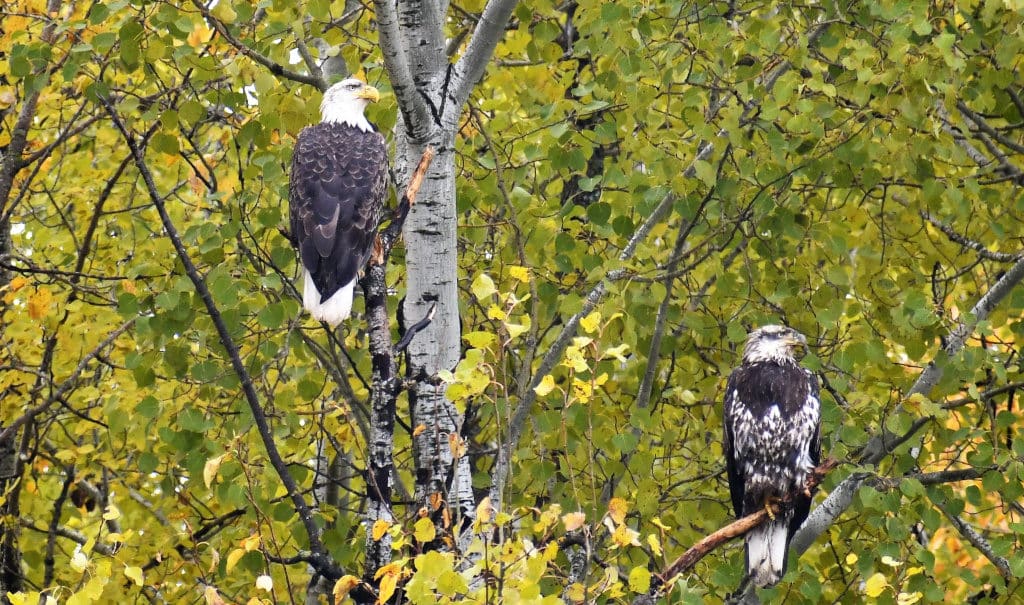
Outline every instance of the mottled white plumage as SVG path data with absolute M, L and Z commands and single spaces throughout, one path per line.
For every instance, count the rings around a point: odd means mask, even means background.
M 790 328 L 772 325 L 750 332 L 741 363 L 730 376 L 725 394 L 725 448 L 732 500 L 737 516 L 746 516 L 763 507 L 767 501 L 794 495 L 795 503 L 782 514 L 749 532 L 746 539 L 748 573 L 754 583 L 760 586 L 772 586 L 785 574 L 787 549 L 790 537 L 807 516 L 811 499 L 801 494 L 806 476 L 818 463 L 820 455 L 819 437 L 820 407 L 817 378 L 798 364 L 794 351 L 806 345 L 806 338 Z

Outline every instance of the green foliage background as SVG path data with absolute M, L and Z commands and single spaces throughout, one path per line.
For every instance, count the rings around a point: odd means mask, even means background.
M 1024 104 L 1021 100 L 1021 6 L 1014 2 L 782 5 L 658 2 L 580 4 L 521 3 L 463 117 L 457 165 L 464 360 L 441 379 L 466 419 L 466 447 L 481 500 L 491 486 L 495 448 L 504 443 L 516 404 L 537 392 L 502 500 L 503 545 L 478 518 L 480 559 L 435 551 L 433 539 L 417 539 L 415 508 L 396 501 L 395 560 L 408 571 L 401 596 L 415 602 L 568 600 L 629 601 L 682 550 L 731 520 L 721 449 L 720 393 L 749 326 L 784 322 L 804 332 L 813 346 L 804 364 L 823 376 L 823 450 L 844 463 L 824 484 L 824 493 L 854 470 L 878 473 L 849 509 L 762 599 L 778 602 L 951 602 L 993 591 L 1003 600 L 1020 593 L 1024 445 L 1016 434 L 1024 290 L 1016 289 L 976 329 L 927 397 L 902 397 L 972 307 L 1021 258 Z M 122 121 L 146 143 L 146 158 L 175 223 L 245 358 L 294 478 L 309 489 L 318 435 L 328 435 L 346 476 L 339 500 L 321 511 L 329 553 L 352 574 L 360 575 L 369 366 L 364 326 L 352 320 L 333 339 L 299 312 L 293 251 L 284 235 L 288 165 L 294 136 L 317 118 L 320 93 L 244 56 L 190 4 L 116 1 L 60 6 L 53 44 L 44 40 L 45 6 L 36 0 L 19 0 L 1 10 L 0 144 L 9 144 L 27 99 L 39 93 L 24 152 L 0 217 L 12 240 L 3 257 L 0 393 L 4 426 L 49 401 L 18 433 L 19 475 L 5 484 L 5 533 L 19 527 L 27 592 L 45 590 L 61 602 L 196 601 L 212 586 L 231 602 L 299 600 L 309 577 L 305 566 L 275 563 L 307 547 L 306 536 L 267 459 L 223 347 L 177 259 L 120 136 L 97 99 L 111 96 Z M 387 91 L 372 10 L 350 2 L 222 2 L 211 12 L 234 39 L 289 70 L 305 73 L 293 50 L 299 39 L 337 54 L 348 69 Z M 722 601 L 743 578 L 742 548 L 736 542 L 709 555 L 680 579 L 665 602 Z M 607 290 L 551 373 L 533 390 L 540 359 L 599 284 Z M 584 512 L 596 560 L 584 578 L 571 578 L 562 513 Z M 861 466 L 863 447 L 884 428 L 901 435 L 921 416 L 932 420 L 876 467 Z M 399 422 L 395 455 L 402 495 L 414 491 L 411 426 Z M 472 29 L 482 0 L 454 3 L 446 26 L 453 41 Z M 387 134 L 395 124 L 395 102 L 387 95 L 369 116 Z M 630 251 L 636 229 L 667 199 L 670 209 Z M 403 249 L 388 270 L 396 305 L 403 292 Z M 970 480 L 928 483 L 921 473 L 971 470 Z M 950 518 L 962 519 L 987 539 L 986 554 Z M 613 496 L 629 513 L 602 525 Z M 274 579 L 271 593 L 254 587 L 264 573 Z M 111 347 L 96 347 L 126 321 Z M 89 557 L 84 569 L 73 561 L 80 547 Z M 46 578 L 48 547 L 57 562 Z

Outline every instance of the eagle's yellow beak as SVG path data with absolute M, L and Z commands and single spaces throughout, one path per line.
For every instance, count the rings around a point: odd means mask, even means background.
M 801 334 L 796 334 L 786 337 L 786 344 L 796 351 L 806 352 L 807 346 L 806 337 Z
M 366 99 L 374 103 L 379 101 L 380 97 L 379 91 L 374 87 L 368 85 L 356 94 L 356 98 Z

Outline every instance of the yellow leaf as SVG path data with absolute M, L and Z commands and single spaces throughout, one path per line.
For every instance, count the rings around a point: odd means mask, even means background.
M 620 344 L 620 345 L 606 349 L 602 354 L 602 358 L 613 357 L 623 363 L 627 361 L 625 356 L 629 350 L 629 344 Z
M 884 575 L 880 573 L 875 573 L 865 581 L 864 594 L 873 598 L 880 596 L 888 586 L 888 584 Z
M 220 467 L 225 458 L 228 454 L 225 453 L 210 459 L 204 464 L 203 475 L 204 482 L 206 487 L 210 488 L 213 482 L 216 478 Z
M 855 564 L 859 560 L 857 555 L 853 553 L 849 553 L 845 558 L 846 565 L 851 566 Z
M 333 588 L 334 603 L 337 605 L 347 596 L 350 591 L 360 583 L 360 580 L 356 577 L 352 575 L 345 575 L 338 579 Z
M 143 572 L 141 567 L 133 566 L 126 566 L 124 570 L 124 575 L 130 579 L 134 581 L 137 586 L 142 586 L 144 582 L 143 577 Z
M 549 373 L 543 377 L 541 381 L 534 389 L 535 393 L 541 397 L 545 396 L 553 390 L 555 386 L 555 383 L 553 378 Z
M 521 282 L 527 282 L 530 278 L 530 270 L 526 267 L 515 265 L 513 265 L 508 267 L 509 276 Z
M 897 560 L 892 557 L 888 555 L 882 556 L 881 562 L 886 565 L 892 567 L 898 567 L 902 565 L 902 561 Z
M 516 323 L 502 322 L 507 331 L 510 339 L 513 339 L 528 331 L 530 326 L 528 321 L 522 324 Z M 529 316 L 524 316 L 524 320 L 529 320 Z
M 104 520 L 111 521 L 119 519 L 121 515 L 119 509 L 112 504 L 107 506 L 103 515 L 102 516 Z
M 238 548 L 231 551 L 227 557 L 226 562 L 226 572 L 230 574 L 230 573 L 237 564 L 240 559 L 245 555 L 246 551 L 242 548 Z
M 562 516 L 562 520 L 567 531 L 575 531 L 584 525 L 586 517 L 584 512 L 572 512 Z
M 905 576 L 910 577 L 923 573 L 925 571 L 925 567 L 921 566 L 913 567 L 908 569 Z
M 216 588 L 211 586 L 207 586 L 204 591 L 204 596 L 207 605 L 227 605 L 226 601 L 220 596 Z
M 616 497 L 611 499 L 608 506 L 609 514 L 614 521 L 618 524 L 623 523 L 629 508 L 628 502 L 621 498 Z
M 261 539 L 259 534 L 255 533 L 246 538 L 247 539 L 242 540 L 241 544 L 245 551 L 252 551 L 258 548 L 260 544 Z
M 211 39 L 212 30 L 206 27 L 200 23 L 195 26 L 192 32 L 188 36 L 187 41 L 190 46 L 197 48 L 207 43 Z
M 539 519 L 534 523 L 533 528 L 534 532 L 541 534 L 545 533 L 559 521 L 561 514 L 561 506 L 557 503 L 549 505 L 549 508 L 540 513 Z
M 423 424 L 418 424 L 414 429 L 411 436 L 415 437 L 421 434 L 426 430 L 426 426 Z
M 900 592 L 897 597 L 897 601 L 898 605 L 912 605 L 920 601 L 923 597 L 923 593 L 921 592 L 908 593 L 904 592 Z
M 17 593 L 12 593 L 8 592 L 7 597 L 11 604 L 12 605 L 28 605 L 30 597 L 33 604 L 38 602 L 38 592 L 34 595 L 29 595 L 21 592 Z
M 486 273 L 479 273 L 471 285 L 471 290 L 478 300 L 482 301 L 497 292 L 497 290 L 493 281 Z
M 618 547 L 636 546 L 640 546 L 638 538 L 640 533 L 624 525 L 619 525 L 613 533 L 612 538 L 613 543 Z
M 36 288 L 35 293 L 28 298 L 28 310 L 30 318 L 38 320 L 46 316 L 49 311 L 50 305 L 52 301 L 52 296 L 46 287 L 42 286 Z
M 401 575 L 401 567 L 404 561 L 396 561 L 382 567 L 376 572 L 374 579 L 379 581 L 379 587 L 377 604 L 380 605 L 387 602 L 393 595 L 397 586 L 397 582 Z
M 380 580 L 379 587 L 379 595 L 376 604 L 381 605 L 388 602 L 393 595 L 397 587 L 398 575 L 387 575 Z
M 387 531 L 391 527 L 392 523 L 383 519 L 379 519 L 374 522 L 371 533 L 371 535 L 374 541 L 379 541 Z
M 494 343 L 497 339 L 496 335 L 492 333 L 484 331 L 474 331 L 463 334 L 463 339 L 471 346 L 469 347 L 480 349 L 485 348 Z
M 229 24 L 233 22 L 237 18 L 237 14 L 233 9 L 230 2 L 218 2 L 211 11 L 211 13 L 215 18 L 224 23 Z
M 490 521 L 494 511 L 490 497 L 488 496 L 483 498 L 476 508 L 476 516 L 478 520 L 485 523 Z
M 670 531 L 673 529 L 670 527 L 665 525 L 660 519 L 660 517 L 655 517 L 650 521 L 658 528 L 663 531 Z
M 577 603 L 582 603 L 585 599 L 585 589 L 584 585 L 578 582 L 575 582 L 568 587 L 565 593 L 566 598 L 572 602 Z
M 496 304 L 491 304 L 488 309 L 487 314 L 488 319 L 503 321 L 507 319 L 508 315 L 503 309 Z
M 595 311 L 581 319 L 579 323 L 585 332 L 592 333 L 596 331 L 600 325 L 601 317 L 600 311 Z
M 433 520 L 427 516 L 418 520 L 414 526 L 414 537 L 418 542 L 423 543 L 433 541 L 436 536 L 436 529 Z
M 11 280 L 9 284 L 9 288 L 13 291 L 17 291 L 19 290 L 29 283 L 27 278 L 20 276 L 16 276 Z
M 628 579 L 630 590 L 636 593 L 647 593 L 650 587 L 651 575 L 650 571 L 643 567 L 634 567 L 630 572 Z
M 652 533 L 647 535 L 647 542 L 653 554 L 660 557 L 662 554 L 662 550 L 659 538 L 654 534 Z

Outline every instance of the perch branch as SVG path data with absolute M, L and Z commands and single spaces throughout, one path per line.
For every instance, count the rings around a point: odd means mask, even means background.
M 652 596 L 664 586 L 670 584 L 674 577 L 690 569 L 699 561 L 714 549 L 764 523 L 768 516 L 767 510 L 762 509 L 754 513 L 739 519 L 705 537 L 682 554 L 660 574 L 656 575 L 657 580 L 651 590 Z M 839 464 L 835 459 L 828 459 L 812 471 L 806 478 L 804 487 L 807 492 L 814 490 L 824 479 L 827 474 Z M 788 495 L 779 502 L 771 505 L 774 514 L 780 514 L 784 508 L 791 505 L 796 496 L 796 493 Z

